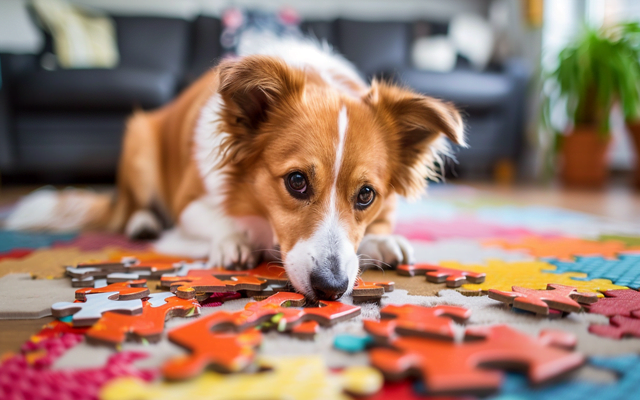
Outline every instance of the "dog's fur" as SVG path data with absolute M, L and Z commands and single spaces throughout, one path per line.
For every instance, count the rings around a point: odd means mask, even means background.
M 171 103 L 156 111 L 135 113 L 128 121 L 119 168 L 117 197 L 111 205 L 104 196 L 92 196 L 76 191 L 66 193 L 38 192 L 24 200 L 6 224 L 13 228 L 67 228 L 72 227 L 122 229 L 131 237 L 153 236 L 165 231 L 156 245 L 157 250 L 197 257 L 209 256 L 210 264 L 253 266 L 278 244 L 280 257 L 295 288 L 311 298 L 336 298 L 353 287 L 359 268 L 357 249 L 375 262 L 394 264 L 412 262 L 412 249 L 405 239 L 392 235 L 396 195 L 415 196 L 421 193 L 445 145 L 444 136 L 456 144 L 464 144 L 461 117 L 451 105 L 375 79 L 368 87 L 346 61 L 310 42 L 283 42 L 264 47 L 234 60 L 223 60 Z M 294 170 L 305 174 L 309 188 L 304 199 L 293 198 L 284 182 Z M 376 192 L 372 204 L 363 210 L 355 206 L 360 189 L 366 184 Z

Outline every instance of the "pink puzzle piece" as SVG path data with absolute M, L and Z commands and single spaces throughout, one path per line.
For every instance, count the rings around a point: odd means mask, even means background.
M 449 238 L 510 238 L 534 235 L 534 233 L 525 229 L 508 227 L 488 223 L 477 220 L 473 218 L 459 218 L 461 217 L 450 220 L 430 220 L 423 219 L 410 222 L 404 222 L 398 223 L 395 232 L 404 236 L 410 240 L 421 240 L 432 241 Z
M 640 292 L 630 289 L 626 289 L 624 290 L 609 290 L 604 293 L 605 297 L 589 307 L 589 312 L 609 316 L 621 315 L 627 317 L 632 317 L 640 318 Z
M 624 337 L 636 337 L 640 338 L 640 319 L 627 317 L 619 315 L 617 315 L 610 318 L 610 325 L 598 325 L 594 324 L 589 327 L 589 332 L 590 332 L 599 336 L 608 337 L 614 339 L 621 339 Z
M 582 310 L 581 304 L 592 304 L 599 300 L 596 293 L 578 293 L 575 287 L 556 284 L 548 284 L 546 290 L 539 290 L 531 289 L 515 286 L 512 287 L 513 292 L 507 292 L 494 289 L 490 289 L 488 293 L 489 298 L 509 304 L 516 308 L 533 312 L 540 315 L 549 315 L 549 308 L 566 312 L 578 312 Z

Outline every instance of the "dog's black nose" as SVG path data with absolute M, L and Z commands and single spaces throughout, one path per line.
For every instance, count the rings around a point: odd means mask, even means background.
M 348 278 L 339 274 L 334 274 L 329 271 L 319 270 L 321 271 L 315 271 L 311 274 L 310 281 L 313 290 L 318 300 L 336 300 L 340 298 L 348 288 Z

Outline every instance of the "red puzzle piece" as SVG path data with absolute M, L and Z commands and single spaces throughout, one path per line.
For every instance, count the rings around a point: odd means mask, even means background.
M 277 264 L 264 262 L 259 265 L 255 268 L 246 270 L 229 270 L 220 267 L 214 268 L 210 270 L 213 276 L 220 278 L 236 277 L 243 276 L 252 276 L 261 279 L 266 280 L 268 284 L 272 284 L 283 285 L 289 282 L 285 269 L 280 265 Z
M 602 325 L 592 324 L 589 328 L 589 332 L 601 336 L 616 339 L 621 339 L 624 337 L 640 337 L 640 319 L 627 317 L 620 315 L 616 315 L 610 318 L 610 325 Z
M 561 331 L 543 331 L 537 339 L 503 325 L 468 328 L 465 337 L 472 340 L 461 343 L 439 340 L 414 337 L 399 337 L 390 341 L 390 345 L 395 349 L 380 348 L 370 351 L 370 362 L 391 379 L 399 379 L 411 375 L 421 376 L 429 393 L 488 393 L 499 389 L 502 379 L 502 372 L 488 370 L 481 367 L 488 366 L 498 367 L 502 365 L 511 367 L 515 365 L 527 368 L 529 380 L 534 383 L 541 383 L 558 376 L 580 366 L 584 361 L 584 356 L 566 349 L 575 345 L 575 336 Z
M 559 310 L 565 312 L 579 312 L 582 308 L 581 304 L 592 304 L 599 300 L 596 293 L 579 293 L 575 287 L 556 284 L 548 284 L 546 290 L 541 290 L 531 289 L 515 286 L 512 287 L 513 292 L 506 292 L 494 289 L 490 289 L 488 293 L 488 297 L 511 305 L 516 308 L 533 312 L 539 315 L 549 315 L 549 309 Z
M 285 306 L 299 306 L 304 304 L 304 296 L 296 293 L 280 292 L 262 301 L 248 303 L 243 311 L 232 313 L 222 311 L 200 318 L 194 322 L 179 327 L 169 332 L 168 338 L 175 343 L 192 351 L 190 355 L 170 360 L 163 366 L 163 375 L 169 379 L 186 379 L 195 376 L 209 365 L 224 371 L 238 371 L 243 369 L 255 358 L 255 348 L 260 344 L 261 336 L 260 331 L 250 328 L 256 325 L 277 318 L 274 322 L 280 331 L 296 331 L 300 334 L 314 334 L 318 323 L 325 324 L 334 323 L 343 319 L 357 316 L 360 312 L 360 307 L 348 305 L 338 302 L 321 301 L 321 307 L 316 307 L 299 309 Z M 231 332 L 221 332 L 225 329 L 231 329 Z
M 589 312 L 600 314 L 607 316 L 621 315 L 623 316 L 640 318 L 640 292 L 630 289 L 625 289 L 623 290 L 609 290 L 604 293 L 605 297 L 589 307 Z
M 405 335 L 428 337 L 437 337 L 453 341 L 454 335 L 452 320 L 460 321 L 466 321 L 471 315 L 471 311 L 460 307 L 441 305 L 434 307 L 426 307 L 414 305 L 404 305 L 400 306 L 392 305 L 388 305 L 381 309 L 381 321 L 364 320 L 364 329 L 378 340 L 384 340 L 394 337 L 394 333 L 400 335 Z
M 466 283 L 483 283 L 487 275 L 484 273 L 480 273 L 441 267 L 436 265 L 426 264 L 415 264 L 413 265 L 398 265 L 397 270 L 398 274 L 407 276 L 426 275 L 426 277 L 429 282 L 439 283 L 446 282 L 447 287 L 458 287 Z
M 149 290 L 146 286 L 146 279 L 140 279 L 124 282 L 115 283 L 99 288 L 83 288 L 76 291 L 75 296 L 77 300 L 86 301 L 86 294 L 92 294 L 114 292 L 118 292 L 119 294 L 118 300 L 123 300 L 140 299 L 149 296 Z
M 200 312 L 200 305 L 195 299 L 185 300 L 173 295 L 166 297 L 166 293 L 159 293 L 151 296 L 156 296 L 162 304 L 155 304 L 148 300 L 143 301 L 143 310 L 141 315 L 127 315 L 115 312 L 106 312 L 91 328 L 86 334 L 88 340 L 115 345 L 124 342 L 128 336 L 134 335 L 139 338 L 143 338 L 151 342 L 157 342 L 163 333 L 166 320 L 173 317 L 183 317 L 198 316 Z

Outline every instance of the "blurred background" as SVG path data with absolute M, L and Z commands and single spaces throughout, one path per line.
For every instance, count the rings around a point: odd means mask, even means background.
M 251 28 L 270 34 L 310 35 L 326 42 L 356 65 L 364 77 L 381 77 L 403 83 L 419 92 L 450 101 L 465 113 L 470 148 L 457 150 L 457 160 L 442 166 L 449 180 L 503 185 L 534 184 L 540 187 L 575 187 L 609 190 L 612 186 L 630 189 L 640 185 L 636 162 L 640 146 L 640 84 L 640 30 L 635 23 L 640 17 L 640 2 L 629 0 L 301 0 L 276 1 L 168 0 L 1 0 L 0 5 L 0 172 L 3 186 L 111 182 L 114 178 L 125 118 L 136 108 L 151 109 L 165 104 L 221 58 L 232 55 L 240 35 Z

